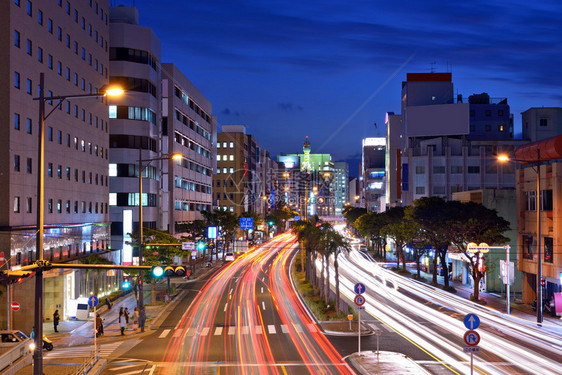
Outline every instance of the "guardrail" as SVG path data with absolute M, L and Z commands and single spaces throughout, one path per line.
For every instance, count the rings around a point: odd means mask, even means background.
M 92 351 L 89 357 L 84 361 L 80 367 L 76 370 L 75 375 L 83 375 L 87 373 L 94 366 L 97 361 L 97 356 L 95 351 Z

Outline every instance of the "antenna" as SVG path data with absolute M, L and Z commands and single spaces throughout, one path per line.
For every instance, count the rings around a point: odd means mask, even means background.
M 435 71 L 435 67 L 434 67 L 436 63 L 435 61 L 433 62 L 428 63 L 430 64 L 430 73 L 434 73 Z

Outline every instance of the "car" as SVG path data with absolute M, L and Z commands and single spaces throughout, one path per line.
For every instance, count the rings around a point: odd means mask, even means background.
M 225 260 L 226 262 L 230 262 L 235 260 L 235 257 L 233 253 L 229 252 L 230 253 L 226 253 Z

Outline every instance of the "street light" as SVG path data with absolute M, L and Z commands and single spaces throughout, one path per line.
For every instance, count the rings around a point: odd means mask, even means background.
M 39 101 L 39 124 L 38 163 L 37 190 L 37 218 L 36 251 L 37 256 L 36 265 L 38 266 L 35 272 L 35 311 L 34 309 L 35 345 L 36 348 L 33 354 L 34 365 L 33 370 L 33 375 L 43 375 L 42 343 L 43 331 L 43 272 L 47 265 L 44 259 L 44 169 L 44 122 L 65 100 L 79 98 L 96 98 L 107 95 L 119 95 L 123 93 L 122 89 L 115 87 L 110 87 L 102 88 L 99 93 L 52 96 L 45 97 L 44 92 L 44 73 L 40 73 L 39 97 L 32 99 Z M 50 112 L 45 115 L 45 103 L 56 99 L 58 102 Z
M 542 265 L 541 242 L 541 211 L 540 188 L 540 172 L 541 160 L 540 149 L 538 146 L 536 150 L 537 154 L 537 160 L 526 160 L 510 158 L 508 155 L 504 154 L 498 155 L 497 159 L 501 162 L 513 161 L 519 164 L 527 164 L 536 162 L 536 193 L 537 233 L 537 278 L 536 283 L 537 305 L 537 324 L 541 324 L 543 321 L 543 308 L 542 287 L 540 281 L 542 278 Z
M 143 214 L 142 197 L 143 193 L 142 182 L 142 175 L 145 169 L 149 166 L 152 161 L 163 160 L 167 160 L 171 159 L 175 161 L 178 161 L 182 159 L 182 154 L 177 153 L 157 158 L 147 159 L 142 159 L 142 147 L 139 146 L 139 157 L 138 161 L 139 177 L 139 225 L 139 266 L 143 266 L 143 249 L 144 245 L 143 234 Z M 139 312 L 144 308 L 143 281 L 143 271 L 142 268 L 139 272 L 139 283 L 138 287 L 139 293 L 139 297 L 137 304 Z M 141 325 L 141 332 L 144 332 L 144 325 Z M 146 165 L 143 166 L 143 162 L 147 162 Z

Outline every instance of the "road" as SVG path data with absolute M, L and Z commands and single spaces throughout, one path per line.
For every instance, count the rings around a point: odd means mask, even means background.
M 296 249 L 294 236 L 285 234 L 223 266 L 208 280 L 198 283 L 186 283 L 174 308 L 156 332 L 141 341 L 131 341 L 111 358 L 103 374 L 136 374 L 144 371 L 151 374 L 166 373 L 190 373 L 195 374 L 220 373 L 298 374 L 313 373 L 336 374 L 352 374 L 352 370 L 323 334 L 295 294 L 288 275 L 289 262 Z
M 358 251 L 343 252 L 339 257 L 340 269 L 340 286 L 342 295 L 350 301 L 354 299 L 353 285 L 358 282 L 366 284 L 366 311 L 369 317 L 390 328 L 434 359 L 430 361 L 417 360 L 430 373 L 470 373 L 470 355 L 463 352 L 463 336 L 467 329 L 462 322 L 467 313 L 474 313 L 481 319 L 481 324 L 477 331 L 481 338 L 479 346 L 482 351 L 474 356 L 475 372 L 490 374 L 512 374 L 516 373 L 551 374 L 562 374 L 562 335 L 549 327 L 539 327 L 517 318 L 511 317 L 417 281 L 399 276 L 379 265 L 371 259 Z M 335 284 L 335 271 L 331 270 L 332 284 Z

